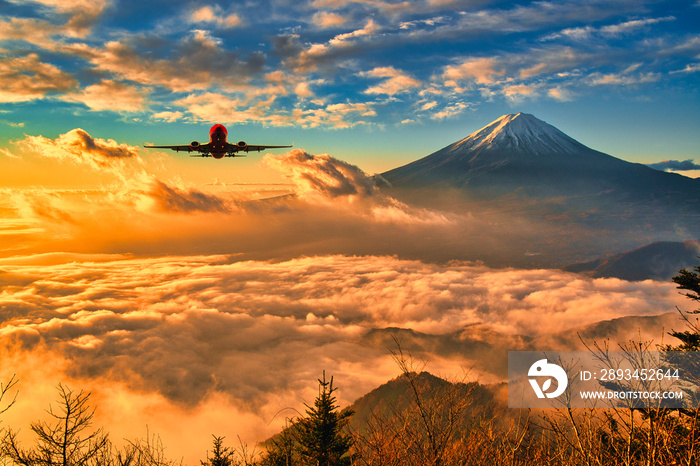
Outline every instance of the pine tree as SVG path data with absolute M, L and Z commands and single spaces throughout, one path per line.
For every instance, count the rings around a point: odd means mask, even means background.
M 690 311 L 681 313 L 686 323 L 687 330 L 681 331 L 672 330 L 669 334 L 682 342 L 677 345 L 663 345 L 661 349 L 668 352 L 665 358 L 665 362 L 668 366 L 679 369 L 682 373 L 685 380 L 691 382 L 695 387 L 700 387 L 700 362 L 695 358 L 687 358 L 674 352 L 700 351 L 700 325 L 697 320 L 693 321 L 688 316 L 700 314 L 700 309 Z M 685 295 L 693 301 L 700 302 L 700 266 L 696 266 L 693 272 L 683 268 L 672 280 L 678 285 L 677 289 L 688 291 Z M 691 405 L 696 406 L 700 401 L 700 390 L 690 390 L 687 397 Z M 680 410 L 689 416 L 696 416 L 696 410 Z
M 665 429 L 675 441 L 671 443 L 669 449 L 674 457 L 679 459 L 678 464 L 698 464 L 698 448 L 700 444 L 700 411 L 697 407 L 700 402 L 700 390 L 686 386 L 684 400 L 690 408 L 683 408 L 678 410 L 678 416 L 673 416 L 669 410 L 656 410 L 655 426 L 650 427 L 650 437 L 654 431 L 653 427 Z M 677 345 L 661 345 L 660 350 L 666 351 L 663 362 L 670 368 L 675 369 L 682 374 L 684 381 L 689 382 L 695 387 L 700 387 L 700 364 L 696 357 L 689 357 L 685 352 L 691 352 L 700 351 L 700 325 L 697 320 L 693 322 L 689 316 L 700 314 L 700 309 L 684 312 L 679 310 L 686 323 L 687 330 L 683 331 L 672 330 L 669 334 L 682 342 Z M 700 266 L 695 266 L 694 271 L 682 270 L 671 279 L 677 284 L 677 289 L 689 292 L 683 294 L 695 302 L 700 302 Z M 663 438 L 662 434 L 657 438 Z
M 229 448 L 223 446 L 224 437 L 213 436 L 213 449 L 211 458 L 207 452 L 207 457 L 206 461 L 200 461 L 201 466 L 235 466 L 233 457 L 235 452 Z
M 700 351 L 700 326 L 697 322 L 691 322 L 687 316 L 683 314 L 689 330 L 684 331 L 673 331 L 669 334 L 682 342 L 680 346 L 669 346 L 667 350 L 684 351 Z M 692 272 L 685 269 L 679 271 L 678 275 L 675 276 L 671 279 L 678 285 L 678 289 L 690 291 L 684 295 L 691 299 L 700 302 L 700 266 L 696 266 Z M 700 314 L 700 309 L 688 312 L 687 314 Z
M 306 405 L 306 417 L 299 420 L 295 423 L 295 430 L 298 443 L 298 451 L 302 464 L 313 466 L 327 466 L 350 465 L 349 451 L 352 445 L 352 439 L 350 435 L 342 433 L 353 413 L 349 411 L 339 412 L 334 393 L 336 389 L 333 385 L 333 377 L 328 383 L 323 372 L 323 380 L 319 379 L 319 394 L 315 401 L 313 406 Z
M 293 434 L 294 424 L 291 425 L 293 426 L 283 429 L 281 433 L 271 439 L 266 452 L 263 456 L 260 462 L 260 466 L 291 466 L 296 464 L 295 449 L 295 439 Z
M 77 393 L 59 383 L 58 388 L 59 395 L 58 408 L 50 407 L 48 413 L 53 422 L 35 422 L 30 425 L 37 438 L 36 446 L 25 450 L 20 447 L 17 437 L 17 432 L 8 429 L 0 443 L 0 454 L 13 463 L 25 466 L 84 466 L 101 463 L 96 459 L 108 456 L 110 445 L 106 434 L 100 429 L 90 433 L 94 411 L 88 404 L 90 394 L 82 391 Z

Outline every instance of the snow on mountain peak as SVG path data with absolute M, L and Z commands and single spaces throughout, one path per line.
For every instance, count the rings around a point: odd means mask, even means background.
M 463 188 L 476 199 L 485 196 L 491 197 L 514 194 L 535 198 L 560 196 L 576 198 L 576 203 L 585 199 L 611 199 L 615 202 L 634 198 L 655 203 L 661 199 L 677 202 L 681 182 L 688 198 L 696 202 L 688 210 L 696 213 L 700 188 L 698 181 L 654 170 L 645 166 L 628 162 L 584 146 L 554 127 L 529 114 L 520 113 L 503 116 L 463 139 L 417 160 L 381 174 L 392 186 L 411 188 L 435 187 L 439 188 L 454 187 Z M 604 204 L 594 204 L 596 208 L 605 208 Z
M 574 154 L 580 152 L 585 147 L 556 128 L 530 114 L 522 113 L 504 115 L 486 126 L 454 144 L 451 150 L 461 152 L 465 150 L 475 151 L 490 150 L 506 151 L 531 155 L 552 154 Z

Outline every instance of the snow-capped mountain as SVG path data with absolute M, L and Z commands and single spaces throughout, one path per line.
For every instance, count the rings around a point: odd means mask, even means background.
M 527 197 L 557 196 L 570 197 L 612 197 L 638 201 L 682 199 L 700 204 L 700 181 L 674 174 L 657 171 L 643 165 L 624 161 L 585 146 L 554 127 L 529 114 L 520 113 L 503 116 L 465 138 L 421 159 L 381 174 L 394 188 L 458 188 L 474 196 L 492 197 L 516 192 Z
M 469 151 L 480 153 L 484 151 L 508 151 L 531 155 L 552 154 L 569 154 L 574 155 L 587 148 L 554 127 L 536 118 L 532 115 L 523 113 L 504 115 L 485 127 L 448 147 L 450 154 L 457 154 Z
M 659 241 L 684 241 L 697 238 L 700 230 L 700 180 L 655 170 L 641 164 L 631 163 L 589 148 L 550 125 L 529 114 L 506 115 L 464 138 L 430 155 L 377 176 L 378 184 L 383 179 L 388 182 L 385 192 L 407 204 L 445 213 L 455 219 L 475 219 L 464 224 L 464 230 L 456 237 L 436 233 L 423 236 L 426 251 L 439 250 L 454 258 L 462 257 L 494 264 L 553 266 L 585 262 Z

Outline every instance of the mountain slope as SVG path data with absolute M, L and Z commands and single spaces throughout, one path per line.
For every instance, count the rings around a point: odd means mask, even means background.
M 430 415 L 434 418 L 442 417 L 451 410 L 460 417 L 459 424 L 460 429 L 466 429 L 478 419 L 492 417 L 503 410 L 503 404 L 505 387 L 504 383 L 486 386 L 473 382 L 469 383 L 451 382 L 435 376 L 427 372 L 404 374 L 383 384 L 358 399 L 348 407 L 354 413 L 349 424 L 358 431 L 365 431 L 371 423 L 380 419 L 387 421 L 392 418 L 394 422 L 405 425 L 408 420 L 417 421 L 416 404 L 416 396 L 420 397 L 420 401 L 436 411 Z M 412 386 L 409 381 L 409 376 L 412 380 Z
M 691 240 L 683 242 L 657 242 L 626 252 L 609 257 L 589 262 L 571 265 L 564 269 L 568 271 L 587 274 L 595 278 L 618 278 L 630 281 L 639 281 L 649 279 L 668 281 L 683 268 L 691 268 L 697 264 L 700 253 L 700 242 Z
M 643 165 L 627 162 L 587 147 L 550 125 L 529 114 L 520 113 L 513 115 L 505 115 L 463 139 L 421 159 L 381 174 L 393 188 L 456 188 L 467 190 L 473 195 L 491 196 L 518 193 L 530 197 L 555 196 L 602 196 L 626 200 L 651 202 L 676 200 L 685 204 L 689 195 L 695 203 L 700 197 L 700 181 L 673 174 L 657 171 Z

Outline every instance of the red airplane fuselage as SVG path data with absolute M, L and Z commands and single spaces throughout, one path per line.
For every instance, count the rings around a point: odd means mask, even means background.
M 228 133 L 225 127 L 220 124 L 216 124 L 211 127 L 209 134 L 210 138 L 208 143 L 202 144 L 195 140 L 188 145 L 145 145 L 146 148 L 162 149 L 164 148 L 176 151 L 197 152 L 203 157 L 210 156 L 219 159 L 226 157 L 240 157 L 245 155 L 236 155 L 241 152 L 247 153 L 251 151 L 256 152 L 260 152 L 269 148 L 275 149 L 280 148 L 292 147 L 294 145 L 248 145 L 244 140 L 234 144 L 227 142 Z
M 213 158 L 219 159 L 223 158 L 226 154 L 227 142 L 227 131 L 225 127 L 221 124 L 217 124 L 211 127 L 209 134 L 210 136 L 210 140 L 209 142 L 211 150 L 211 154 Z

